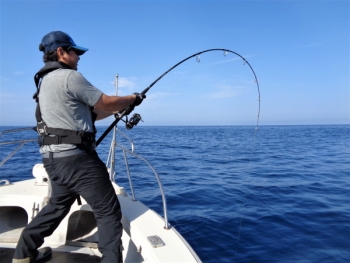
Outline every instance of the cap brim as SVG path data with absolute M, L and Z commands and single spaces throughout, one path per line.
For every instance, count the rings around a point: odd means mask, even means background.
M 86 48 L 78 46 L 70 46 L 75 49 L 77 53 L 77 55 L 83 55 L 87 50 L 88 52 L 88 48 Z

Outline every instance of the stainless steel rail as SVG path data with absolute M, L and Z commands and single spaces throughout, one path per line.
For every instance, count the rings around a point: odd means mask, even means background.
M 164 216 L 165 225 L 165 229 L 169 229 L 170 225 L 168 221 L 167 206 L 166 199 L 162 183 L 158 174 L 154 167 L 144 158 L 140 155 L 136 154 L 134 150 L 135 150 L 134 142 L 117 128 L 115 128 L 116 132 L 117 132 L 122 136 L 130 143 L 131 143 L 131 150 L 127 148 L 116 142 L 114 143 L 115 136 L 114 138 L 113 138 L 111 146 L 110 153 L 108 157 L 110 159 L 112 155 L 115 151 L 116 150 L 112 149 L 112 145 L 119 147 L 123 152 L 123 155 L 126 167 L 126 170 L 128 178 L 133 201 L 136 201 L 134 188 L 133 186 L 131 174 L 130 172 L 127 154 L 132 155 L 132 156 L 141 160 L 147 164 L 150 168 L 154 174 L 157 180 L 159 187 L 162 199 Z M 112 165 L 112 161 L 108 159 L 107 163 L 111 163 L 109 164 Z M 112 169 L 114 172 L 114 168 L 110 168 L 110 172 Z M 113 180 L 115 181 L 115 176 L 113 176 Z
M 18 146 L 3 159 L 0 163 L 0 167 L 5 163 L 16 153 L 23 147 L 25 143 L 37 141 L 37 138 L 33 139 L 16 140 L 0 142 L 0 147 L 1 145 L 12 144 L 19 144 L 19 146 Z M 32 128 L 31 127 L 27 127 L 25 128 L 11 129 L 5 130 L 0 132 L 0 136 L 6 133 L 14 132 L 18 132 L 28 130 L 32 130 Z
M 17 132 L 27 130 L 33 130 L 33 128 L 31 127 L 27 127 L 23 128 L 11 129 L 1 131 L 0 134 L 0 136 L 6 133 L 13 132 Z

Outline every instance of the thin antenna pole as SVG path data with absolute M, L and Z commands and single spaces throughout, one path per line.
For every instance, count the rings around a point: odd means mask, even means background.
M 115 79 L 116 95 L 117 97 L 118 95 L 118 74 L 116 74 Z
M 110 165 L 110 170 L 109 174 L 110 176 L 110 180 L 115 182 L 115 156 L 116 138 L 117 126 L 116 124 L 113 130 L 113 135 L 111 145 Z M 118 74 L 116 74 L 115 79 L 116 97 L 118 94 Z

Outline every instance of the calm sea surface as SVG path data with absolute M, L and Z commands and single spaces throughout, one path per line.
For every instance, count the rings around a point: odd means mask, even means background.
M 248 126 L 196 127 L 135 127 L 132 131 L 121 130 L 134 141 L 136 153 L 144 157 L 155 167 L 161 178 L 167 199 L 169 221 L 185 238 L 204 262 L 345 262 L 350 262 L 350 125 L 326 126 L 260 126 L 258 130 Z M 156 179 L 147 164 L 130 156 L 129 161 L 131 174 L 133 178 L 136 198 L 163 215 L 161 199 Z M 15 181 L 31 178 L 32 165 L 41 161 L 36 143 L 28 143 L 19 152 L 0 168 L 0 178 Z M 122 155 L 119 150 L 116 158 L 117 182 L 130 192 Z M 97 147 L 101 158 L 105 161 L 108 155 L 110 136 Z M 16 146 L 10 145 L 0 147 L 0 161 Z M 36 137 L 33 131 L 26 131 L 14 139 Z M 0 136 L 0 141 L 13 137 L 13 133 Z M 99 127 L 100 135 L 107 127 Z M 121 144 L 129 147 L 127 142 L 120 140 Z M 2 130 L 14 127 L 1 127 Z

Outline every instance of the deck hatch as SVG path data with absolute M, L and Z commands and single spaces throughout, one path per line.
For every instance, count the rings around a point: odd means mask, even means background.
M 156 248 L 157 247 L 161 247 L 165 245 L 165 244 L 159 236 L 155 235 L 153 236 L 148 236 L 147 238 L 150 243 L 151 243 L 152 247 Z

